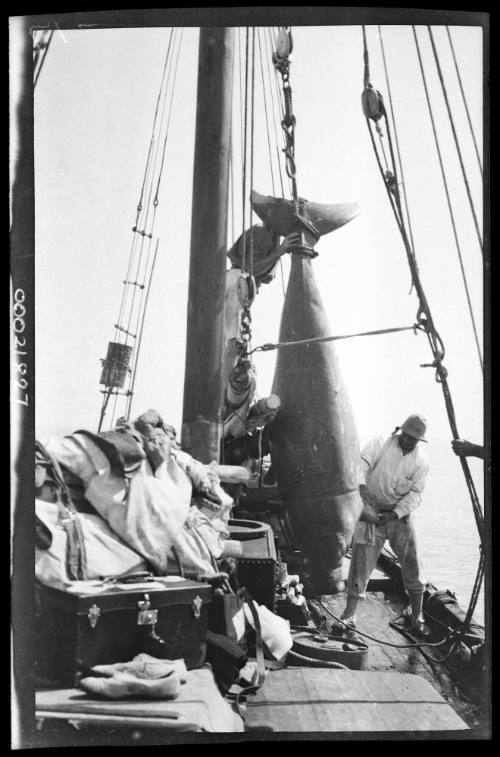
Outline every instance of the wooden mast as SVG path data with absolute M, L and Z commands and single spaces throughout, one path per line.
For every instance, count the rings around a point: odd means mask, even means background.
M 198 89 L 193 184 L 192 221 L 188 301 L 182 437 L 183 448 L 203 463 L 219 459 L 222 430 L 221 409 L 223 390 L 221 373 L 223 349 L 223 333 L 227 239 L 227 227 L 234 47 L 234 27 L 201 28 L 199 46 Z

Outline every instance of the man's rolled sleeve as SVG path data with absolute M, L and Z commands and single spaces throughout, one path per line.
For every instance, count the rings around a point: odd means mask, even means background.
M 421 495 L 425 487 L 426 478 L 429 468 L 428 464 L 422 463 L 415 471 L 412 480 L 412 484 L 408 493 L 402 497 L 393 510 L 399 519 L 404 517 L 420 506 L 422 500 Z

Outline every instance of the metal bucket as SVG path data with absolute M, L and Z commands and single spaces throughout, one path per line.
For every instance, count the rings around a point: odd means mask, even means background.
M 301 632 L 294 635 L 293 650 L 303 656 L 323 661 L 340 663 L 350 669 L 357 670 L 366 670 L 368 665 L 368 646 L 359 640 L 344 637 L 330 636 L 321 636 L 316 633 Z

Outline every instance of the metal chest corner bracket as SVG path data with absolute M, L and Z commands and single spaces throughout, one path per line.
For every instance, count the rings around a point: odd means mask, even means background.
M 94 603 L 90 608 L 88 612 L 88 617 L 91 628 L 95 628 L 99 619 L 101 612 L 100 608 Z
M 194 616 L 197 619 L 199 619 L 201 615 L 201 610 L 203 603 L 203 601 L 199 595 L 197 595 L 194 599 L 192 604 Z

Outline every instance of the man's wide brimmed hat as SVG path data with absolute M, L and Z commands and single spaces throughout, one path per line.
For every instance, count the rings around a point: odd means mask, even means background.
M 404 422 L 400 428 L 401 431 L 412 437 L 418 439 L 416 440 L 427 442 L 425 438 L 425 434 L 427 430 L 427 421 L 422 415 L 416 414 L 411 414 Z

